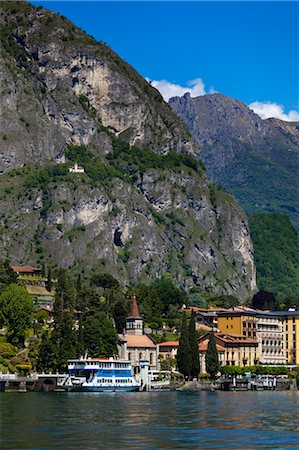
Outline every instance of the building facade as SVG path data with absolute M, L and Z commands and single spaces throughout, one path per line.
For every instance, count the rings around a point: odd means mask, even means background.
M 217 328 L 223 333 L 227 333 L 231 335 L 241 336 L 247 338 L 252 339 L 256 338 L 257 325 L 256 312 L 252 310 L 245 308 L 239 307 L 235 307 L 224 311 L 219 311 L 217 314 Z
M 256 336 L 259 347 L 259 362 L 262 364 L 269 364 L 273 365 L 278 364 L 286 364 L 286 359 L 284 349 L 283 319 L 281 315 L 269 312 L 257 312 L 256 317 L 257 321 Z
M 135 296 L 131 299 L 130 314 L 127 319 L 125 332 L 121 335 L 119 335 L 119 343 L 118 347 L 119 357 L 122 359 L 130 360 L 133 368 L 138 371 L 140 366 L 140 362 L 145 360 L 149 362 L 149 368 L 152 370 L 157 370 L 159 366 L 158 355 L 158 347 L 149 336 L 143 333 L 143 320 L 140 314 L 137 302 Z
M 295 365 L 299 365 L 299 311 L 295 311 L 289 310 L 289 311 L 281 313 L 283 321 L 283 345 L 285 357 L 286 364 Z
M 248 338 L 244 336 L 239 336 L 221 332 L 219 333 L 215 333 L 215 337 L 216 343 L 222 346 L 225 350 L 224 361 L 224 365 L 234 365 L 242 367 L 251 366 L 256 365 L 259 361 L 259 353 L 258 344 L 256 339 Z

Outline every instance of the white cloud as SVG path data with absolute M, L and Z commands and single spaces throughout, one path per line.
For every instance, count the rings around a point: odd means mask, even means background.
M 161 81 L 146 79 L 147 81 L 160 92 L 166 102 L 172 97 L 177 96 L 182 96 L 189 91 L 191 97 L 195 97 L 200 96 L 207 94 L 203 80 L 201 78 L 197 78 L 188 82 L 187 81 L 187 86 L 180 86 L 182 85 L 172 83 L 166 80 L 159 80 Z M 210 93 L 215 92 L 212 87 L 209 92 Z
M 255 101 L 247 106 L 251 109 L 263 119 L 272 118 L 276 118 L 280 119 L 284 121 L 299 121 L 299 112 L 295 110 L 290 110 L 287 114 L 284 110 L 283 106 L 276 103 L 272 103 L 268 101 L 262 102 Z

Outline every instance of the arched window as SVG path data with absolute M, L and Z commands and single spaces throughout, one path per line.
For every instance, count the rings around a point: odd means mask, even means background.
M 131 360 L 131 353 L 129 351 L 128 355 L 128 359 Z
M 150 353 L 150 363 L 152 366 L 153 362 L 153 355 L 154 354 Z
M 142 353 L 140 351 L 139 355 L 139 359 L 140 361 L 143 357 Z

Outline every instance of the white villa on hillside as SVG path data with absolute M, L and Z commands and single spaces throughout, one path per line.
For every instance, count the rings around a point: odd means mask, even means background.
M 76 162 L 74 165 L 75 166 L 70 166 L 69 168 L 69 172 L 72 173 L 84 173 L 84 169 L 81 165 L 80 167 Z

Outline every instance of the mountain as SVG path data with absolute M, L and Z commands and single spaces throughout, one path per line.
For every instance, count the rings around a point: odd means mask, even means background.
M 169 103 L 174 112 L 181 118 L 188 128 L 196 143 L 196 156 L 206 164 L 208 176 L 216 183 L 222 186 L 235 196 L 247 213 L 276 213 L 287 214 L 295 226 L 299 229 L 298 178 L 299 134 L 299 123 L 284 122 L 277 119 L 269 119 L 263 120 L 240 101 L 216 93 L 193 98 L 188 93 L 181 97 L 170 98 Z
M 43 264 L 66 267 L 78 272 L 96 270 L 111 273 L 124 284 L 149 281 L 169 271 L 177 284 L 186 289 L 196 285 L 211 292 L 233 294 L 243 301 L 252 295 L 256 288 L 253 254 L 246 215 L 233 198 L 209 182 L 202 164 L 195 160 L 195 144 L 185 126 L 161 97 L 131 66 L 122 60 L 106 45 L 93 39 L 66 19 L 40 7 L 36 8 L 24 2 L 0 2 L 0 67 L 1 81 L 0 162 L 1 176 L 0 255 L 20 264 Z M 76 162 L 85 168 L 82 174 L 69 173 L 68 167 Z

